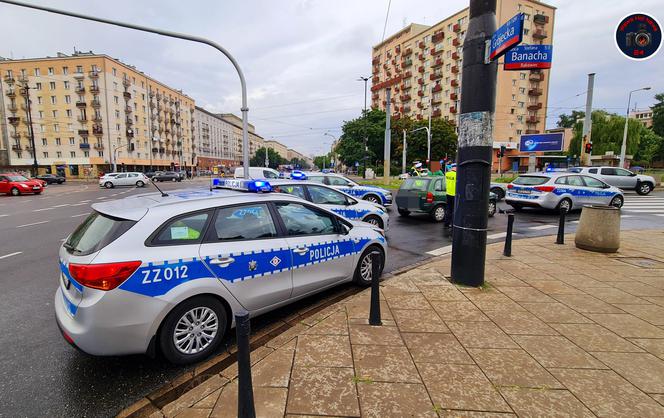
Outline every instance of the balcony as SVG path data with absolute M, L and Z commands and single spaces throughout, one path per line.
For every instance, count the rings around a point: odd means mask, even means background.
M 375 93 L 373 94 L 372 95 L 372 100 L 376 100 L 379 99 L 379 94 Z
M 418 59 L 420 60 L 424 60 L 424 53 L 419 53 L 418 55 Z
M 155 148 L 151 148 L 151 152 L 153 153 L 157 153 L 159 150 L 158 148 L 154 147 Z
M 128 78 L 124 78 L 126 79 L 123 79 L 123 85 L 125 88 L 130 86 L 131 84 L 130 80 Z
M 409 71 L 406 71 L 403 76 L 404 78 L 408 78 L 412 77 L 412 73 L 409 69 Z
M 131 99 L 131 93 L 126 91 L 124 92 L 123 93 L 123 97 L 127 100 Z
M 406 48 L 403 53 L 402 56 L 408 56 L 412 54 L 412 49 L 410 48 Z
M 538 134 L 539 132 L 539 130 L 535 129 L 526 129 L 525 133 L 528 134 Z
M 372 83 L 375 84 L 376 84 L 380 82 L 380 78 L 377 76 L 373 77 L 372 78 Z
M 420 73 L 424 73 L 425 69 L 424 66 L 420 66 L 419 68 L 418 66 L 418 72 Z
M 15 151 L 19 152 L 22 151 L 22 146 L 19 144 L 15 144 L 11 146 L 12 150 Z
M 97 85 L 92 85 L 90 88 L 90 92 L 94 94 L 99 94 L 100 90 L 99 86 Z
M 536 124 L 540 122 L 540 118 L 536 116 L 530 116 L 525 120 L 530 124 Z
M 86 129 L 81 129 L 79 130 L 78 131 L 78 135 L 86 137 L 89 135 L 89 131 Z
M 452 54 L 452 58 L 453 60 L 457 60 L 461 57 L 460 56 L 458 52 L 453 52 Z
M 423 97 L 424 96 L 424 92 L 421 90 L 420 89 L 417 93 L 417 94 L 419 97 Z
M 542 95 L 542 89 L 534 88 L 528 90 L 528 95 L 531 96 L 538 96 Z
M 442 86 L 439 84 L 438 84 L 434 86 L 432 90 L 434 92 L 438 92 L 442 91 Z
M 453 32 L 457 33 L 460 32 L 461 29 L 459 24 L 454 24 L 452 30 L 453 28 Z
M 380 57 L 377 56 L 372 59 L 372 64 L 374 65 L 378 65 L 380 62 Z
M 425 47 L 425 43 L 424 41 L 420 41 L 418 44 L 418 46 L 420 49 L 424 49 Z
M 450 96 L 450 100 L 454 101 L 458 100 L 458 94 L 456 93 L 451 93 Z
M 433 67 L 439 67 L 443 65 L 443 59 L 441 58 L 437 58 L 439 59 L 436 59 L 432 66 Z
M 542 103 L 529 103 L 527 107 L 528 110 L 538 110 L 542 109 L 543 106 Z
M 8 110 L 13 113 L 18 111 L 18 107 L 14 104 L 10 104 L 9 106 L 8 104 Z
M 92 100 L 91 104 L 93 108 L 99 108 L 101 105 L 100 101 L 98 100 Z
M 410 94 L 400 95 L 400 99 L 402 102 L 406 102 L 411 100 L 411 96 Z
M 16 93 L 14 89 L 9 89 L 6 91 L 6 95 L 11 98 L 15 98 L 16 97 Z
M 8 117 L 8 120 L 10 124 L 14 125 L 18 125 L 18 124 L 20 121 L 20 117 L 19 117 L 11 116 L 13 117 Z
M 92 119 L 92 121 L 96 122 L 100 122 L 102 121 L 102 117 L 99 115 L 95 115 Z
M 128 138 L 132 138 L 134 137 L 134 133 L 132 129 L 127 129 L 126 131 L 126 135 Z
M 86 116 L 79 116 L 77 119 L 78 121 L 82 123 L 86 123 L 88 120 Z
M 164 149 L 166 148 L 159 148 L 158 150 L 160 154 L 164 154 L 166 150 Z
M 442 72 L 435 72 L 431 74 L 430 75 L 430 80 L 433 81 L 442 78 L 443 75 Z
M 458 87 L 459 85 L 459 83 L 457 79 L 452 79 L 450 83 L 451 86 L 454 87 Z
M 79 146 L 80 149 L 89 150 L 90 148 L 90 144 L 88 143 L 80 143 Z
M 156 99 L 158 102 L 161 101 L 162 97 L 163 96 L 159 93 L 156 94 Z
M 4 78 L 5 82 L 9 84 L 13 84 L 15 81 L 14 77 L 10 75 L 6 75 Z
M 533 18 L 534 23 L 538 25 L 543 25 L 548 23 L 549 21 L 549 16 L 544 15 L 540 14 L 535 14 Z
M 456 114 L 457 112 L 457 110 L 455 106 L 451 106 L 453 107 L 450 107 L 449 112 L 453 114 Z
M 102 135 L 103 133 L 103 127 L 100 125 L 97 125 L 93 126 L 93 134 L 96 135 Z
M 432 117 L 437 118 L 435 117 L 439 117 L 443 114 L 442 113 L 440 109 L 437 109 L 433 111 L 432 116 Z
M 125 105 L 125 113 L 131 113 L 133 112 L 133 108 L 131 106 L 127 105 L 126 107 Z
M 459 38 L 454 38 L 452 42 L 452 45 L 456 47 L 460 46 L 461 44 L 461 42 Z
M 97 79 L 99 76 L 99 71 L 94 70 L 89 72 L 89 77 L 93 79 Z
M 423 78 L 419 78 L 417 82 L 418 82 L 419 85 L 423 85 L 424 83 L 424 82 Z
M 75 79 L 79 80 L 83 80 L 85 76 L 83 72 L 77 72 L 73 75 Z
M 99 151 L 104 150 L 104 145 L 100 143 L 98 143 L 94 145 L 94 149 Z
M 531 72 L 529 75 L 529 80 L 535 82 L 539 82 L 544 80 L 544 74 L 540 72 Z
M 458 66 L 452 66 L 451 68 L 451 72 L 455 74 L 458 74 L 459 73 L 459 69 Z
M 441 42 L 444 38 L 444 32 L 438 32 L 434 34 L 433 34 L 431 39 L 433 43 L 437 43 Z
M 404 68 L 406 68 L 412 65 L 413 64 L 412 59 L 406 59 L 401 63 L 401 67 Z
M 536 39 L 542 40 L 548 37 L 547 31 L 540 29 L 538 29 L 533 32 L 533 38 Z
M 409 106 L 406 106 L 402 107 L 402 112 L 405 113 L 410 113 L 411 109 L 411 107 Z
M 126 118 L 125 122 L 127 126 L 132 126 L 134 122 L 132 118 Z
M 431 103 L 435 105 L 436 104 L 438 104 L 442 103 L 442 97 L 438 96 L 432 98 Z
M 83 86 L 77 86 L 75 90 L 77 94 L 78 93 L 81 94 L 85 93 L 85 87 Z
M 79 108 L 83 108 L 87 107 L 87 103 L 84 101 L 77 101 L 76 103 L 76 107 Z

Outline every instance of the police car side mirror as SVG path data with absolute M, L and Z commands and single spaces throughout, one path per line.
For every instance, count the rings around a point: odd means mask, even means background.
M 357 201 L 349 199 L 346 199 L 346 203 L 344 203 L 348 206 L 354 205 L 357 204 Z

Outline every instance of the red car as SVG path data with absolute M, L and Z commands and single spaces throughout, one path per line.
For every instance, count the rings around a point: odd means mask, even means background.
M 13 196 L 17 196 L 23 194 L 40 194 L 44 189 L 40 181 L 30 180 L 22 175 L 15 173 L 2 173 L 0 176 L 0 194 L 10 194 Z

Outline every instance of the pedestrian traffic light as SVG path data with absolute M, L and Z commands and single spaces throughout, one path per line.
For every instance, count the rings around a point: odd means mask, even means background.
M 589 142 L 585 144 L 585 153 L 590 154 L 592 151 L 592 143 Z

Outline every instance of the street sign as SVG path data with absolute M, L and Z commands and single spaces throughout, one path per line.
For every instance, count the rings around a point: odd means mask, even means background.
M 355 167 L 359 167 L 360 163 L 359 165 L 359 162 L 355 162 Z
M 549 133 L 547 134 L 534 134 L 522 135 L 520 139 L 520 146 L 519 148 L 521 152 L 557 151 L 562 151 L 564 142 L 564 133 Z
M 510 19 L 504 24 L 496 30 L 496 32 L 492 35 L 489 46 L 489 59 L 493 61 L 499 58 L 513 47 L 522 42 L 524 14 L 520 13 Z
M 551 68 L 552 56 L 552 45 L 537 45 L 520 45 L 513 48 L 505 54 L 504 70 L 544 69 Z

